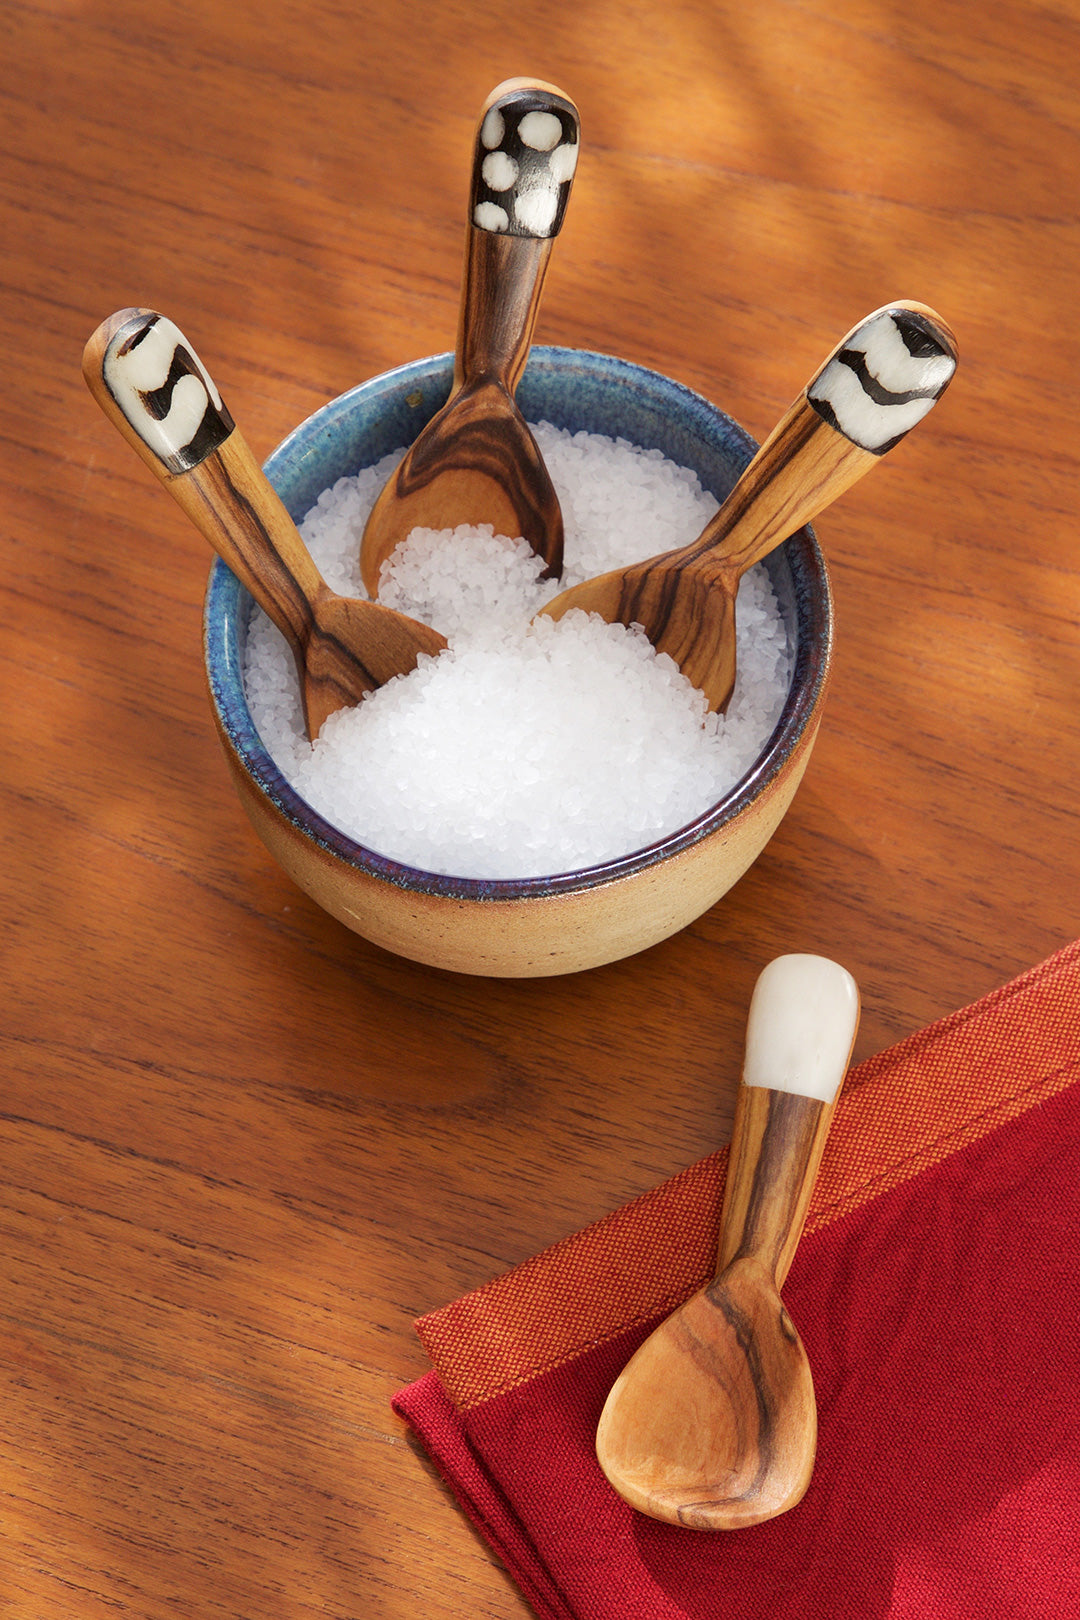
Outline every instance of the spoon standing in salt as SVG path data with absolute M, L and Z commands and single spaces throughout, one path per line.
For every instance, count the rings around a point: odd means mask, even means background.
M 327 717 L 400 674 L 413 670 L 421 653 L 435 655 L 446 647 L 446 639 L 430 627 L 383 606 L 338 595 L 325 584 L 286 509 L 236 427 L 206 369 L 175 325 L 155 311 L 128 307 L 103 322 L 87 343 L 83 358 L 83 376 L 99 405 L 284 635 L 296 661 L 307 733 L 313 741 Z
M 583 582 L 562 592 L 540 611 L 556 620 L 574 608 L 594 612 L 610 623 L 640 624 L 658 651 L 669 653 L 693 685 L 704 691 L 710 710 L 723 712 L 730 699 L 736 672 L 735 605 L 740 577 L 868 472 L 929 411 L 951 381 L 957 362 L 956 340 L 946 324 L 929 307 L 901 301 L 874 312 L 846 336 L 781 419 L 698 539 L 688 546 Z
M 811 1372 L 804 1347 L 779 1295 L 796 1250 L 840 1086 L 850 1058 L 859 1018 L 858 988 L 847 970 L 819 955 L 788 955 L 773 960 L 757 980 L 749 1013 L 744 1070 L 737 1101 L 722 1217 L 717 1276 L 662 1323 L 639 1348 L 611 1389 L 595 1437 L 598 1460 L 609 1482 L 632 1506 L 651 1517 L 698 1529 L 729 1529 L 754 1524 L 789 1510 L 802 1498 L 811 1477 L 816 1447 L 817 1417 Z
M 554 86 L 526 78 L 500 83 L 484 103 L 476 134 L 454 376 L 450 398 L 417 438 L 382 491 L 368 519 L 361 546 L 361 573 L 370 596 L 377 595 L 382 564 L 416 526 L 444 531 L 462 525 L 492 524 L 496 534 L 523 538 L 546 563 L 545 578 L 558 577 L 562 570 L 563 526 L 559 502 L 538 448 L 513 398 L 532 342 L 542 287 L 554 241 L 562 223 L 579 150 L 579 118 L 573 102 Z

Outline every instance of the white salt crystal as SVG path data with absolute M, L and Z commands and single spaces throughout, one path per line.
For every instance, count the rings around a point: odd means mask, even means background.
M 546 600 L 571 583 L 693 541 L 718 507 L 691 472 L 625 441 L 538 424 L 533 429 L 562 505 L 566 535 L 564 580 L 540 582 L 543 565 L 523 540 L 495 536 L 490 527 L 415 531 L 384 567 L 379 599 L 442 630 L 450 644 L 446 652 L 327 721 L 314 748 L 306 740 L 295 673 L 284 640 L 259 610 L 253 614 L 244 669 L 249 708 L 263 742 L 293 787 L 326 819 L 365 846 L 414 867 L 463 877 L 512 878 L 546 875 L 616 859 L 681 828 L 721 799 L 754 763 L 778 718 L 791 678 L 786 631 L 763 566 L 743 577 L 737 605 L 737 682 L 726 716 L 714 716 L 669 658 L 657 655 L 643 634 L 575 611 L 557 622 L 533 617 Z M 343 594 L 364 595 L 357 562 L 364 525 L 378 492 L 401 456 L 396 453 L 323 493 L 301 527 L 314 559 L 331 587 Z

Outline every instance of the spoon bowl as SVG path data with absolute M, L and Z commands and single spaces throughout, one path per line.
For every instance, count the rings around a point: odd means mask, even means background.
M 704 691 L 710 710 L 724 712 L 735 684 L 735 602 L 741 576 L 865 475 L 932 407 L 953 377 L 957 359 L 956 340 L 941 318 L 925 305 L 902 301 L 877 310 L 846 335 L 785 414 L 697 540 L 690 545 L 591 579 L 561 593 L 540 611 L 555 620 L 574 609 L 597 613 L 608 623 L 640 624 L 657 650 L 670 655 L 693 685 Z
M 414 669 L 421 654 L 435 655 L 446 647 L 445 637 L 430 627 L 379 604 L 337 595 L 323 582 L 289 514 L 233 422 L 208 372 L 176 326 L 155 311 L 128 307 L 103 322 L 88 341 L 83 356 L 83 375 L 98 404 L 285 636 L 296 662 L 308 736 L 313 742 L 330 713 L 354 704 L 390 679 Z
M 653 1333 L 635 1358 L 631 1395 L 623 1390 L 606 1411 L 598 1444 L 606 1474 L 629 1504 L 648 1515 L 693 1528 L 737 1528 L 778 1515 L 802 1498 L 812 1473 L 817 1437 L 816 1407 L 810 1364 L 791 1318 L 778 1300 L 773 1279 L 762 1265 L 749 1258 L 736 1261 L 707 1288 L 696 1294 Z M 671 1401 L 672 1362 L 679 1366 L 678 1408 Z
M 574 103 L 555 87 L 538 80 L 512 79 L 497 86 L 484 103 L 476 133 L 453 387 L 447 402 L 412 445 L 379 496 L 366 525 L 361 546 L 361 574 L 370 596 L 377 595 L 382 565 L 415 527 L 444 530 L 463 525 L 491 524 L 495 533 L 512 538 L 522 536 L 546 564 L 543 577 L 558 577 L 562 570 L 563 526 L 558 499 L 537 446 L 514 397 L 527 360 L 552 247 L 563 220 L 579 149 L 579 120 Z
M 847 970 L 820 956 L 792 955 L 775 959 L 758 978 L 749 1015 L 745 1067 L 737 1102 L 723 1212 L 717 1277 L 664 1320 L 633 1356 L 607 1397 L 597 1430 L 596 1455 L 608 1480 L 630 1505 L 653 1518 L 698 1529 L 735 1529 L 764 1521 L 795 1506 L 810 1484 L 816 1448 L 817 1418 L 810 1361 L 779 1293 L 796 1249 L 858 1023 L 859 993 Z

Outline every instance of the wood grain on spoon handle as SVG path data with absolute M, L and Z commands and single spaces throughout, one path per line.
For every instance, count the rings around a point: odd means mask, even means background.
M 774 428 L 723 505 L 695 543 L 681 554 L 687 564 L 721 574 L 733 582 L 803 525 L 809 523 L 861 478 L 927 414 L 948 386 L 956 369 L 957 345 L 952 329 L 930 307 L 908 299 L 876 310 L 847 333 Z
M 304 649 L 315 620 L 311 604 L 327 589 L 294 524 L 238 428 L 215 453 L 190 472 L 163 479 L 169 491 L 217 553 L 290 642 L 295 651 Z
M 822 418 L 802 394 L 791 405 L 712 520 L 693 544 L 583 582 L 561 594 L 541 612 L 556 619 L 576 608 L 600 614 L 608 623 L 643 624 L 655 648 L 673 658 L 689 681 L 707 694 L 711 708 L 723 710 L 731 696 L 736 670 L 734 604 L 740 577 L 867 473 L 878 457 L 852 442 Z
M 428 629 L 408 621 L 396 626 L 394 613 L 364 601 L 338 597 L 323 581 L 289 514 L 238 429 L 228 440 L 196 468 L 166 481 L 169 492 L 287 640 L 297 667 L 306 728 L 310 739 L 316 738 L 330 714 L 355 704 L 394 675 L 412 669 L 416 656 L 415 635 Z M 430 632 L 435 641 L 421 650 L 438 651 L 442 640 Z
M 445 648 L 445 639 L 430 627 L 373 603 L 339 596 L 324 583 L 294 522 L 228 413 L 210 375 L 177 326 L 154 310 L 123 309 L 101 324 L 84 347 L 83 374 L 99 406 L 287 639 L 295 659 L 308 735 L 314 740 L 329 714 L 355 703 L 396 675 L 413 670 L 421 652 L 434 654 Z
M 98 327 L 84 349 L 83 370 L 88 387 L 105 414 L 281 630 L 296 652 L 302 650 L 312 622 L 310 603 L 324 584 L 292 521 L 240 433 L 198 356 L 171 321 L 152 310 L 131 308 L 117 312 Z
M 531 347 L 544 280 L 554 239 L 499 234 L 470 227 L 467 236 L 454 380 L 455 391 L 472 381 L 495 381 L 512 396 L 517 387 Z
M 313 740 L 331 714 L 353 705 L 397 675 L 411 671 L 420 652 L 435 655 L 445 647 L 445 639 L 432 628 L 381 605 L 336 594 L 326 585 L 288 512 L 238 428 L 199 465 L 185 473 L 162 476 L 163 485 L 288 641 L 297 667 L 306 727 Z
M 835 1107 L 818 1099 L 745 1084 L 738 1093 L 721 1228 L 718 1272 L 740 1258 L 755 1258 L 765 1265 L 780 1289 L 788 1272 L 798 1244 Z
M 699 537 L 693 543 L 567 589 L 542 611 L 556 618 L 578 605 L 619 623 L 644 622 L 654 643 L 680 661 L 670 642 L 671 635 L 687 617 L 681 600 L 693 577 L 734 594 L 742 575 L 827 506 L 875 465 L 877 456 L 850 441 L 820 416 L 803 393 L 793 402 Z M 700 626 L 686 625 L 691 641 Z
M 821 417 L 803 393 L 793 402 L 751 462 L 738 484 L 696 541 L 671 560 L 675 566 L 700 571 L 705 579 L 723 578 L 733 590 L 744 573 L 830 505 L 874 466 L 879 457 L 847 438 Z
M 169 490 L 215 550 L 287 639 L 297 665 L 307 734 L 314 740 L 331 714 L 353 705 L 394 677 L 412 671 L 421 652 L 434 656 L 445 647 L 445 639 L 433 628 L 379 604 L 337 594 L 323 580 L 289 514 L 238 429 L 197 468 L 168 480 Z

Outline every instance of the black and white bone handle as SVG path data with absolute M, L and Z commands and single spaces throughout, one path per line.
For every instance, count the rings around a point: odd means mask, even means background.
M 843 338 L 775 427 L 725 503 L 687 553 L 687 561 L 698 560 L 704 569 L 738 576 L 817 515 L 875 466 L 932 408 L 951 382 L 958 363 L 957 341 L 948 325 L 929 306 L 900 300 L 873 312 Z
M 415 667 L 421 654 L 435 655 L 447 645 L 439 632 L 377 603 L 340 596 L 327 587 L 291 517 L 229 415 L 205 367 L 176 326 L 156 311 L 128 308 L 105 320 L 85 346 L 83 374 L 99 405 L 287 639 L 297 667 L 306 728 L 313 742 L 329 715 L 361 701 L 369 692 Z
M 468 381 L 496 380 L 512 394 L 527 360 L 553 240 L 561 229 L 578 157 L 581 131 L 576 106 L 561 90 L 540 80 L 513 79 L 496 86 L 484 103 L 476 129 L 455 377 L 457 387 Z
M 477 129 L 470 202 L 470 220 L 477 230 L 544 240 L 556 236 L 561 228 L 578 157 L 580 132 L 579 117 L 574 103 L 557 88 L 538 80 L 514 79 L 497 86 L 485 102 Z
M 955 337 L 942 319 L 926 306 L 910 303 L 884 306 L 851 330 L 806 388 L 806 397 L 819 415 L 852 443 L 880 457 L 891 449 L 929 412 L 953 379 L 958 357 Z
M 129 442 L 160 478 L 174 477 L 197 467 L 229 437 L 236 427 L 212 379 L 178 328 L 164 316 L 146 309 L 125 309 L 110 318 L 92 337 L 84 357 L 84 373 L 92 392 Z
M 128 307 L 103 322 L 88 341 L 83 356 L 83 376 L 100 407 L 295 647 L 307 636 L 310 623 L 309 604 L 325 587 L 294 524 L 236 426 L 206 368 L 173 321 L 153 310 Z

